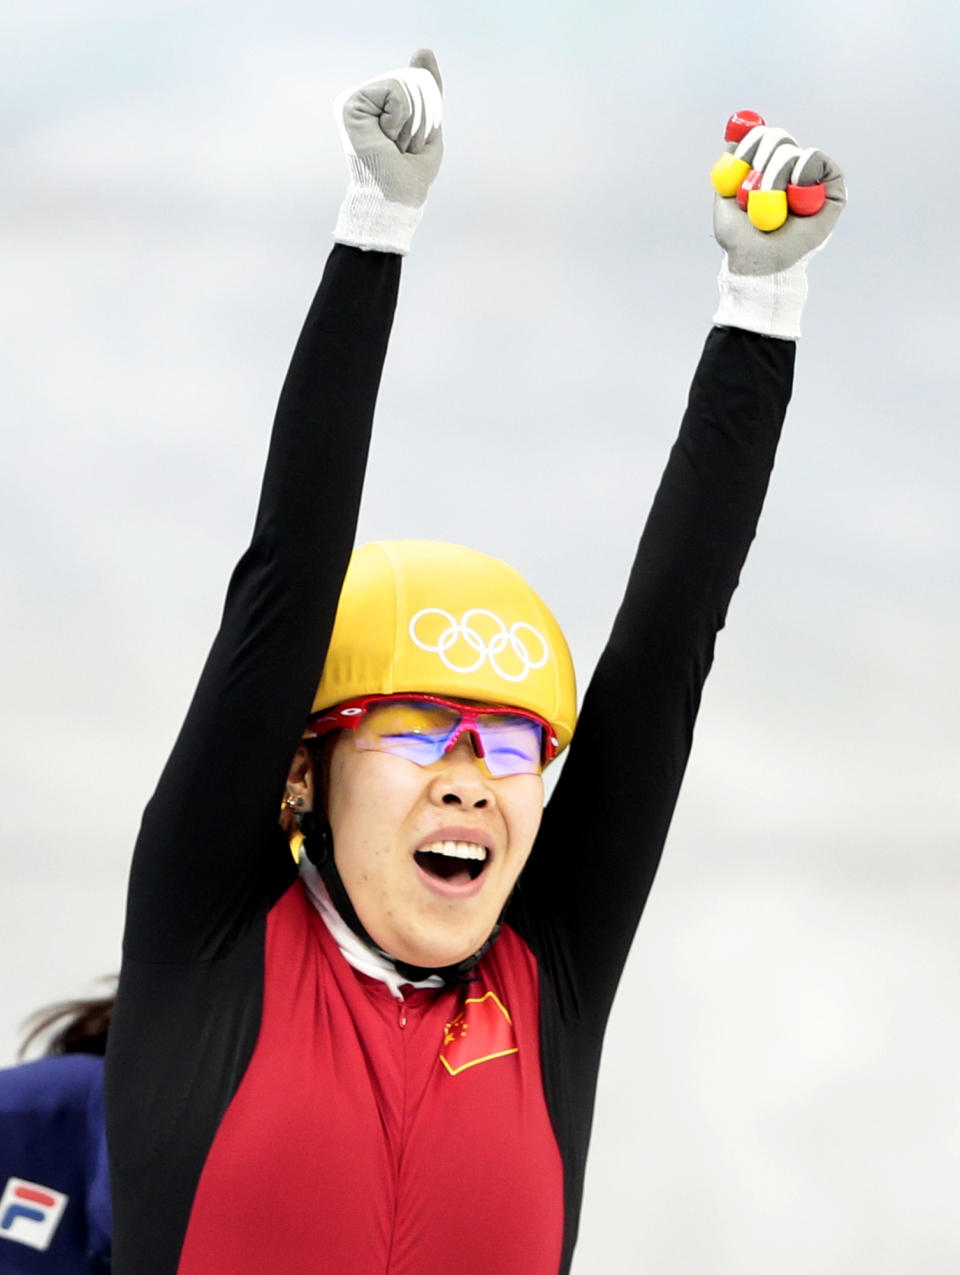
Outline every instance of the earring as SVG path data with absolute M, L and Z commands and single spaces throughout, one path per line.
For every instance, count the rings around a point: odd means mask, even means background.
M 284 800 L 282 804 L 284 809 L 299 810 L 303 808 L 305 804 L 305 798 L 301 795 L 293 795 L 288 791 L 285 796 Z

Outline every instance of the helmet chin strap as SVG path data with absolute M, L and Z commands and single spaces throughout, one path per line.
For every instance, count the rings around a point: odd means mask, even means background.
M 409 964 L 383 951 L 367 932 L 354 908 L 335 862 L 331 831 L 328 824 L 309 813 L 298 817 L 297 822 L 305 838 L 305 850 L 310 860 L 318 870 L 332 902 L 342 919 L 362 942 L 388 959 L 401 976 L 417 983 L 432 976 L 439 976 L 446 984 L 469 983 L 472 972 L 497 939 L 501 926 L 499 918 L 492 932 L 483 945 L 474 953 L 458 963 L 442 967 L 423 967 Z

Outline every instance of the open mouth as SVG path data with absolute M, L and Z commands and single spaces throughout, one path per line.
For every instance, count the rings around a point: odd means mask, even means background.
M 475 880 L 483 873 L 488 861 L 488 852 L 486 847 L 474 843 L 455 841 L 439 841 L 415 851 L 414 857 L 419 867 L 430 876 L 454 885 L 467 884 Z

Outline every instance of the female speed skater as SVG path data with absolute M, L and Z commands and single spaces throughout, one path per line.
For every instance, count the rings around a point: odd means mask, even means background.
M 106 1072 L 117 1275 L 493 1275 L 554 1275 L 571 1269 L 602 1040 L 616 985 L 655 873 L 686 763 L 703 684 L 760 512 L 790 391 L 808 257 L 830 234 L 845 199 L 842 175 L 819 151 L 801 151 L 785 133 L 757 124 L 746 168 L 826 187 L 823 210 L 764 233 L 733 198 L 717 200 L 715 234 L 725 252 L 719 306 L 609 640 L 585 694 L 575 735 L 574 671 L 559 626 L 516 571 L 473 550 L 429 541 L 381 542 L 352 551 L 375 402 L 402 264 L 441 158 L 441 82 L 431 52 L 342 96 L 336 111 L 350 176 L 328 263 L 281 392 L 252 540 L 232 574 L 221 623 L 177 742 L 144 814 L 131 871 L 121 981 Z M 545 810 L 541 770 L 570 744 L 567 763 Z

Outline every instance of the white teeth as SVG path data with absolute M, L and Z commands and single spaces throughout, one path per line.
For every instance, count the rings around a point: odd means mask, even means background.
M 421 847 L 419 852 L 438 854 L 459 859 L 485 861 L 488 853 L 486 847 L 473 843 L 458 841 L 439 841 Z

